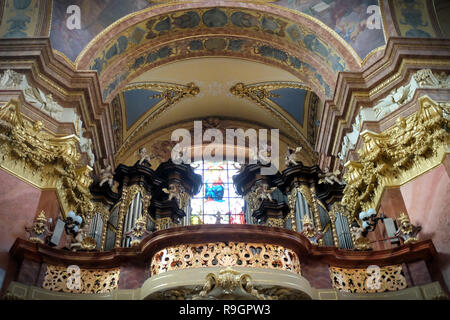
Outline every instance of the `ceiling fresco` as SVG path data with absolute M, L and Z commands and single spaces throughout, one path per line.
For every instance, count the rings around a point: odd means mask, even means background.
M 53 47 L 74 61 L 86 45 L 107 27 L 122 17 L 149 7 L 172 4 L 177 1 L 155 1 L 139 0 L 133 1 L 111 0 L 96 1 L 86 0 L 54 0 L 53 5 L 52 25 L 50 37 Z M 250 6 L 252 2 L 265 3 L 269 6 L 273 6 L 302 13 L 317 19 L 334 31 L 355 50 L 361 59 L 374 49 L 385 44 L 383 33 L 381 29 L 368 29 L 365 24 L 370 14 L 367 13 L 367 7 L 371 5 L 378 5 L 378 0 L 289 0 L 267 1 L 228 1 L 244 6 Z M 82 13 L 82 30 L 69 30 L 64 26 L 68 15 L 66 11 L 69 5 L 78 5 Z M 238 24 L 249 27 L 261 23 L 262 27 L 269 30 L 275 27 L 273 21 L 264 19 L 257 21 L 258 17 L 245 16 L 243 20 L 238 14 L 235 18 L 241 18 Z M 178 25 L 191 26 L 200 17 L 194 17 L 195 13 L 191 13 L 191 17 L 185 16 L 177 21 Z M 205 16 L 205 23 L 218 27 L 223 21 L 216 15 Z M 161 31 L 168 30 L 169 21 L 163 19 L 157 28 Z M 206 6 L 214 7 L 217 1 L 188 1 L 192 2 L 201 2 Z
M 305 82 L 312 84 L 316 93 L 330 99 L 332 94 L 331 88 L 334 83 L 326 81 L 322 75 L 325 71 L 319 70 L 310 64 L 312 60 L 308 60 L 309 63 L 302 61 L 296 56 L 270 44 L 252 40 L 253 39 L 237 39 L 234 37 L 200 37 L 193 40 L 183 40 L 148 51 L 130 61 L 126 67 L 122 67 L 119 72 L 112 70 L 103 76 L 106 82 L 103 86 L 103 98 L 106 102 L 122 83 L 126 83 L 129 79 L 133 79 L 135 75 L 166 63 L 188 58 L 210 56 L 228 56 L 254 60 L 269 63 L 292 73 Z M 332 74 L 328 73 L 331 78 L 337 74 Z M 316 66 L 320 63 L 316 61 Z

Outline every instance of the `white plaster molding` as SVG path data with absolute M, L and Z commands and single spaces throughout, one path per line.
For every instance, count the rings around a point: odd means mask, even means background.
M 344 161 L 350 149 L 354 148 L 361 132 L 362 124 L 366 121 L 379 121 L 410 101 L 414 95 L 415 91 L 419 88 L 450 88 L 450 75 L 443 72 L 438 74 L 434 73 L 429 69 L 422 69 L 413 74 L 410 81 L 407 85 L 394 89 L 384 98 L 378 101 L 376 105 L 372 108 L 362 108 L 357 116 L 352 126 L 353 130 L 345 136 L 338 156 L 342 161 Z
M 95 162 L 95 157 L 92 150 L 93 148 L 92 140 L 87 138 L 83 137 L 84 130 L 82 121 L 79 116 L 73 108 L 64 108 L 56 102 L 51 94 L 47 95 L 38 88 L 34 88 L 30 86 L 25 75 L 16 72 L 12 70 L 5 70 L 0 76 L 0 90 L 15 90 L 22 91 L 26 101 L 59 122 L 68 123 L 73 123 L 77 131 L 77 134 L 80 139 L 80 149 L 88 154 L 90 167 L 91 165 L 92 168 Z

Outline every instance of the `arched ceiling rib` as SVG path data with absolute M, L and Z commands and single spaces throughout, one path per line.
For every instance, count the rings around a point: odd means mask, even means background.
M 225 118 L 258 123 L 268 128 L 279 128 L 281 133 L 312 151 L 314 143 L 314 122 L 317 110 L 310 107 L 315 103 L 314 95 L 291 74 L 282 69 L 251 61 L 227 58 L 199 58 L 174 62 L 152 69 L 136 78 L 119 94 L 111 105 L 119 155 L 123 154 L 138 141 L 146 140 L 151 134 L 171 125 L 191 119 L 203 119 L 209 117 Z M 194 96 L 187 96 L 173 104 L 158 100 L 156 92 L 163 92 L 162 84 L 175 81 L 178 83 L 180 88 L 191 82 L 200 89 Z M 244 83 L 245 94 L 239 95 L 230 90 L 239 83 Z M 262 95 L 263 90 L 265 96 L 256 102 L 251 95 Z M 135 119 L 134 123 L 128 126 L 129 118 Z
M 210 8 L 201 7 L 202 3 L 186 3 L 176 7 L 178 11 L 174 12 L 170 5 L 153 10 L 144 10 L 120 21 L 109 28 L 89 44 L 77 60 L 77 69 L 92 69 L 98 71 L 103 91 L 103 96 L 106 101 L 111 101 L 117 91 L 142 72 L 165 63 L 196 56 L 236 56 L 247 59 L 262 61 L 288 70 L 313 88 L 316 93 L 324 99 L 331 98 L 338 72 L 358 69 L 360 62 L 359 58 L 349 46 L 331 30 L 322 24 L 303 15 L 278 10 L 278 15 L 255 10 L 269 9 L 260 4 L 254 4 L 244 9 L 232 7 Z M 179 10 L 181 7 L 190 9 Z

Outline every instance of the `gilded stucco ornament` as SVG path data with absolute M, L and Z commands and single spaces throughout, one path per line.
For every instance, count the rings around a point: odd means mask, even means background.
M 49 230 L 47 221 L 44 210 L 41 211 L 41 212 L 35 220 L 32 226 L 33 227 L 25 227 L 25 230 L 30 234 L 29 241 L 37 243 L 45 244 L 46 239 L 53 233 Z
M 0 109 L 0 139 L 2 143 L 0 147 L 0 164 L 2 168 L 42 189 L 55 189 L 61 202 L 64 213 L 72 210 L 87 218 L 92 212 L 91 195 L 89 191 L 89 186 L 92 181 L 90 177 L 91 168 L 87 166 L 77 168 L 80 157 L 77 147 L 79 140 L 75 135 L 71 135 L 63 137 L 57 137 L 45 131 L 41 122 L 37 121 L 33 123 L 22 116 L 19 101 L 11 100 L 7 105 Z
M 130 243 L 131 247 L 139 245 L 141 241 L 146 235 L 150 234 L 150 232 L 146 230 L 146 226 L 147 222 L 145 218 L 142 215 L 135 223 L 134 227 L 130 231 L 126 233 L 126 236 L 131 238 L 131 242 Z
M 397 236 L 401 238 L 402 238 L 404 244 L 415 243 L 418 241 L 417 234 L 422 230 L 421 226 L 416 226 L 411 223 L 409 218 L 405 213 L 401 213 L 400 217 L 398 219 L 399 224 L 400 224 L 398 229 L 395 234 Z
M 371 244 L 369 239 L 367 237 L 367 233 L 364 228 L 358 225 L 353 225 L 350 229 L 350 230 L 353 240 L 355 250 L 361 251 L 365 251 L 372 250 Z
M 314 227 L 313 224 L 312 220 L 306 215 L 305 215 L 302 222 L 303 222 L 303 228 L 301 232 L 299 233 L 301 234 L 307 238 L 312 244 L 317 245 L 319 244 L 319 240 L 323 238 L 323 234 Z
M 205 299 L 223 299 L 241 297 L 251 298 L 261 300 L 266 300 L 269 298 L 261 294 L 254 288 L 251 276 L 247 274 L 244 274 L 229 267 L 225 269 L 220 270 L 218 275 L 210 272 L 206 277 L 206 281 L 201 292 L 193 297 L 194 300 Z
M 74 268 L 77 266 L 61 266 L 47 265 L 47 268 L 42 288 L 52 291 L 69 293 L 88 294 L 107 293 L 117 289 L 120 275 L 120 268 L 106 269 L 90 269 Z
M 86 152 L 89 159 L 89 163 L 91 167 L 94 165 L 95 157 L 93 150 L 92 140 L 83 136 L 84 131 L 83 124 L 79 116 L 74 108 L 65 108 L 55 101 L 52 94 L 45 94 L 40 88 L 33 87 L 29 84 L 25 75 L 12 70 L 5 70 L 3 74 L 0 75 L 0 90 L 5 90 L 22 91 L 24 95 L 25 100 L 29 103 L 59 122 L 68 123 L 73 123 L 75 126 L 76 133 L 79 139 L 79 144 L 82 152 Z
M 409 83 L 403 86 L 391 90 L 387 96 L 380 100 L 371 108 L 362 108 L 356 117 L 352 126 L 353 130 L 345 135 L 338 157 L 343 161 L 347 158 L 349 150 L 354 148 L 360 135 L 363 122 L 370 121 L 378 121 L 392 113 L 412 100 L 417 89 L 421 88 L 430 89 L 446 89 L 450 88 L 450 74 L 443 72 L 434 72 L 429 69 L 421 69 L 412 75 Z
M 441 163 L 447 153 L 450 140 L 450 135 L 448 131 L 448 121 L 445 116 L 447 104 L 437 103 L 425 95 L 419 99 L 419 110 L 407 118 L 399 117 L 395 125 L 381 133 L 377 133 L 367 130 L 361 133 L 364 143 L 362 147 L 358 152 L 360 156 L 360 161 L 350 161 L 345 164 L 347 171 L 344 176 L 346 185 L 342 202 L 355 217 L 359 212 L 372 208 L 377 208 L 384 188 L 390 186 L 399 186 L 418 176 Z
M 339 291 L 353 293 L 371 293 L 402 290 L 408 286 L 405 278 L 402 273 L 402 265 L 381 266 L 370 266 L 366 268 L 357 268 L 353 269 L 349 268 L 342 268 L 330 266 L 330 275 L 333 287 Z
M 166 248 L 157 252 L 153 257 L 151 263 L 151 274 L 152 276 L 169 271 L 186 269 L 190 268 L 213 267 L 217 266 L 230 267 L 240 266 L 241 267 L 266 268 L 290 271 L 297 274 L 301 273 L 298 255 L 292 250 L 281 246 L 257 243 L 219 242 L 215 243 L 191 244 L 174 246 Z
M 285 128 L 295 135 L 296 139 L 304 142 L 304 144 L 297 146 L 302 148 L 306 155 L 312 159 L 317 157 L 314 152 L 308 141 L 300 130 L 294 125 L 292 121 L 288 121 L 281 111 L 279 106 L 274 103 L 270 98 L 279 96 L 271 92 L 278 89 L 289 88 L 295 88 L 310 91 L 312 89 L 300 83 L 292 82 L 268 82 L 244 85 L 246 84 L 239 82 L 230 88 L 230 93 L 237 97 L 247 99 L 262 107 L 266 111 L 267 111 L 274 117 L 286 125 Z M 297 153 L 295 162 L 299 162 L 298 157 L 301 155 Z

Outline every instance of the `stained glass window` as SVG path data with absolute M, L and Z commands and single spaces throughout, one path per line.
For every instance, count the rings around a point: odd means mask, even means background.
M 233 183 L 232 176 L 237 174 L 237 169 L 233 166 L 233 162 L 226 162 L 196 162 L 192 164 L 194 171 L 202 176 L 203 185 L 200 191 L 191 201 L 191 224 L 213 224 L 217 223 L 226 224 L 245 224 L 244 213 L 244 199 L 236 194 Z

